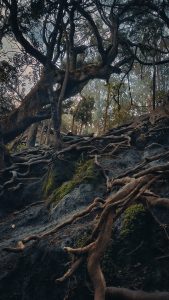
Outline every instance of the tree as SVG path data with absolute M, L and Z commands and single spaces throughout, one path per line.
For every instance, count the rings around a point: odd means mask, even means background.
M 119 73 L 131 69 L 133 61 L 138 61 L 140 64 L 153 66 L 152 54 L 151 50 L 154 49 L 153 38 L 146 39 L 146 34 L 152 23 L 156 22 L 161 34 L 164 45 L 168 39 L 165 33 L 166 28 L 169 24 L 169 19 L 167 15 L 168 3 L 161 1 L 132 0 L 127 2 L 122 0 L 105 2 L 106 1 L 87 1 L 83 0 L 79 1 L 38 1 L 34 1 L 1 0 L 0 4 L 2 13 L 1 23 L 2 33 L 3 37 L 11 36 L 25 51 L 43 66 L 43 71 L 39 80 L 33 88 L 26 96 L 20 107 L 7 116 L 1 123 L 4 141 L 8 142 L 22 132 L 33 123 L 50 117 L 50 111 L 45 106 L 50 103 L 56 110 L 55 115 L 60 118 L 61 111 L 60 104 L 65 99 L 80 92 L 89 80 L 96 78 L 108 80 L 113 73 Z M 156 52 L 161 53 L 161 57 L 160 61 L 156 61 L 155 65 L 163 64 L 169 61 L 167 48 L 161 51 L 157 42 Z M 84 61 L 80 60 L 81 65 L 78 60 L 81 56 L 85 57 Z M 57 84 L 56 92 L 52 89 L 55 84 Z M 67 61 L 64 67 L 63 62 L 67 56 Z
M 87 125 L 91 124 L 92 120 L 92 112 L 94 108 L 94 100 L 92 97 L 88 96 L 89 97 L 81 95 L 81 99 L 78 103 L 73 114 L 72 129 L 74 129 L 74 123 L 75 121 L 79 123 L 80 127 L 78 133 L 81 134 L 84 126 L 86 127 Z

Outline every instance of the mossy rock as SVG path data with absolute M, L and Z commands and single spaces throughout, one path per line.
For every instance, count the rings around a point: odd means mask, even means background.
M 167 290 L 168 286 L 169 275 L 166 275 L 166 264 L 156 259 L 160 254 L 161 249 L 167 253 L 169 248 L 163 231 L 155 221 L 150 212 L 140 204 L 136 204 L 129 207 L 121 217 L 120 226 L 113 228 L 112 239 L 102 261 L 102 269 L 106 278 L 107 285 L 111 285 L 129 287 L 136 289 L 154 290 L 159 289 Z
M 128 266 L 131 266 L 140 263 L 140 258 L 145 250 L 145 245 L 147 245 L 147 240 L 149 233 L 148 227 L 149 218 L 149 214 L 143 205 L 136 204 L 129 207 L 124 213 L 121 219 L 120 229 L 113 228 L 112 239 L 108 248 L 104 256 L 102 263 L 103 270 L 105 274 L 108 283 L 118 284 L 121 282 L 123 275 L 128 272 Z M 136 252 L 130 255 L 135 248 Z M 136 248 L 138 247 L 138 251 Z
M 85 246 L 92 233 L 92 229 L 90 227 L 89 229 L 83 232 L 83 234 L 81 234 L 78 236 L 77 237 L 75 240 L 74 245 L 75 248 L 81 248 Z
M 43 190 L 44 198 L 47 198 L 54 190 L 72 177 L 75 167 L 75 163 L 72 161 L 66 161 L 56 160 L 54 164 L 49 170 L 45 178 L 45 180 L 43 184 Z
M 48 203 L 50 204 L 54 204 L 56 205 L 62 198 L 68 194 L 76 187 L 83 183 L 91 183 L 94 187 L 96 183 L 98 184 L 101 179 L 101 175 L 100 172 L 92 159 L 89 160 L 77 162 L 75 168 L 74 172 L 72 176 L 69 180 L 62 183 L 59 187 L 55 188 L 55 189 L 52 194 L 48 199 Z M 49 184 L 51 190 L 51 185 L 53 189 L 54 184 L 52 178 Z
M 139 234 L 139 239 L 141 239 L 145 233 L 144 231 L 143 233 L 143 228 L 145 228 L 147 224 L 147 218 L 149 214 L 142 204 L 135 204 L 126 209 L 126 210 L 123 217 L 122 224 L 120 232 L 120 238 L 123 239 L 137 240 L 138 238 L 138 232 Z M 137 232 L 137 237 L 136 235 Z

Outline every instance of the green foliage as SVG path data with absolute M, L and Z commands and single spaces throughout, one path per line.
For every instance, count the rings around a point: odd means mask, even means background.
M 120 125 L 131 120 L 132 115 L 131 106 L 129 103 L 123 104 L 120 109 L 116 106 L 113 108 L 113 111 L 112 115 L 113 115 L 112 119 L 111 126 L 115 126 Z

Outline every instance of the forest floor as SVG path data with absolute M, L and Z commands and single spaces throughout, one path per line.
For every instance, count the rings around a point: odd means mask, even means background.
M 37 147 L 23 150 L 12 155 L 12 164 L 2 171 L 0 175 L 0 271 L 0 300 L 34 300 L 93 299 L 93 290 L 94 280 L 86 263 L 86 256 L 90 260 L 91 253 L 89 249 L 83 253 L 82 249 L 93 242 L 97 246 L 94 253 L 98 253 L 97 242 L 100 238 L 100 249 L 104 250 L 102 254 L 101 265 L 107 285 L 130 288 L 134 290 L 141 289 L 148 291 L 169 291 L 169 184 L 169 114 L 167 109 L 150 117 L 146 115 L 109 131 L 101 137 L 70 137 L 64 144 L 64 148 L 57 152 L 51 147 Z M 104 228 L 107 224 L 103 218 L 104 214 L 109 218 L 110 213 L 114 214 L 112 218 L 115 224 L 111 225 L 110 237 L 105 239 L 106 249 L 103 249 L 100 233 L 96 234 L 99 222 L 105 224 L 100 230 L 106 238 Z M 161 293 L 161 299 L 169 299 L 169 293 L 163 298 Z M 74 247 L 81 250 L 73 252 Z M 63 276 L 69 268 L 70 272 Z M 115 211 L 110 210 L 110 205 Z

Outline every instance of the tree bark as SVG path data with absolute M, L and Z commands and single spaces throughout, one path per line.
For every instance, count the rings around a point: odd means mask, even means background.
M 27 147 L 34 147 L 36 142 L 36 138 L 39 124 L 37 123 L 33 124 L 32 124 L 29 131 L 27 142 Z
M 46 145 L 49 145 L 50 143 L 50 134 L 52 122 L 51 120 L 52 119 L 48 120 L 48 126 L 46 136 Z
M 1 127 L 1 123 L 0 125 L 0 170 L 4 168 L 5 167 L 4 152 L 4 148 L 5 150 L 3 139 Z
M 155 60 L 155 56 L 153 59 L 154 62 L 153 67 L 153 90 L 152 105 L 154 111 L 156 107 L 156 69 Z
M 78 131 L 79 135 L 82 135 L 82 133 L 84 125 L 81 121 L 79 132 Z
M 50 104 L 48 93 L 49 86 L 46 82 L 43 74 L 40 79 L 27 95 L 21 105 L 16 109 L 8 115 L 3 117 L 1 121 L 2 132 L 5 144 L 11 141 L 16 137 L 23 132 L 32 124 L 43 120 L 52 117 L 49 113 L 46 115 L 41 115 L 39 114 L 46 105 Z M 64 100 L 75 95 L 80 92 L 90 79 L 98 78 L 99 79 L 105 79 L 113 73 L 120 73 L 120 69 L 116 67 L 99 65 L 89 65 L 80 69 L 69 72 L 69 77 L 63 99 Z M 58 73 L 58 70 L 54 71 L 53 68 L 51 71 L 53 80 L 53 84 L 58 83 L 62 85 L 65 77 L 65 72 L 61 70 Z M 58 99 L 61 91 L 61 87 L 58 90 L 54 92 L 54 97 L 55 101 Z
M 110 97 L 111 87 L 109 83 L 107 85 L 107 90 L 108 88 L 107 93 L 106 104 L 104 116 L 104 120 L 103 133 L 105 133 L 105 132 L 108 128 L 107 129 L 108 119 L 108 111 L 110 104 Z
M 60 139 L 61 141 L 60 132 L 60 119 L 59 114 L 57 110 L 58 108 L 56 102 L 55 104 L 54 95 L 53 86 L 52 86 L 48 88 L 48 93 L 50 101 L 51 107 L 51 117 L 53 125 L 54 131 L 54 143 L 57 148 L 60 148 Z
M 79 107 L 83 98 L 78 102 L 78 103 L 73 114 L 71 128 L 71 132 L 76 134 L 77 131 L 76 129 L 76 132 L 74 132 L 75 120 L 77 114 L 79 109 Z
M 46 122 L 44 122 L 46 121 L 42 122 L 42 124 L 40 136 L 39 140 L 40 146 L 42 144 L 44 139 L 43 138 L 44 130 Z
M 54 129 L 56 131 L 55 134 L 55 145 L 57 150 L 58 150 L 62 147 L 61 134 L 60 134 L 62 118 L 62 103 L 64 99 L 68 82 L 69 76 L 69 67 L 70 63 L 69 54 L 69 42 L 66 30 L 65 29 L 66 45 L 66 51 L 67 55 L 66 60 L 66 67 L 64 79 L 62 84 L 60 94 L 58 99 L 57 108 L 57 121 L 56 125 Z

